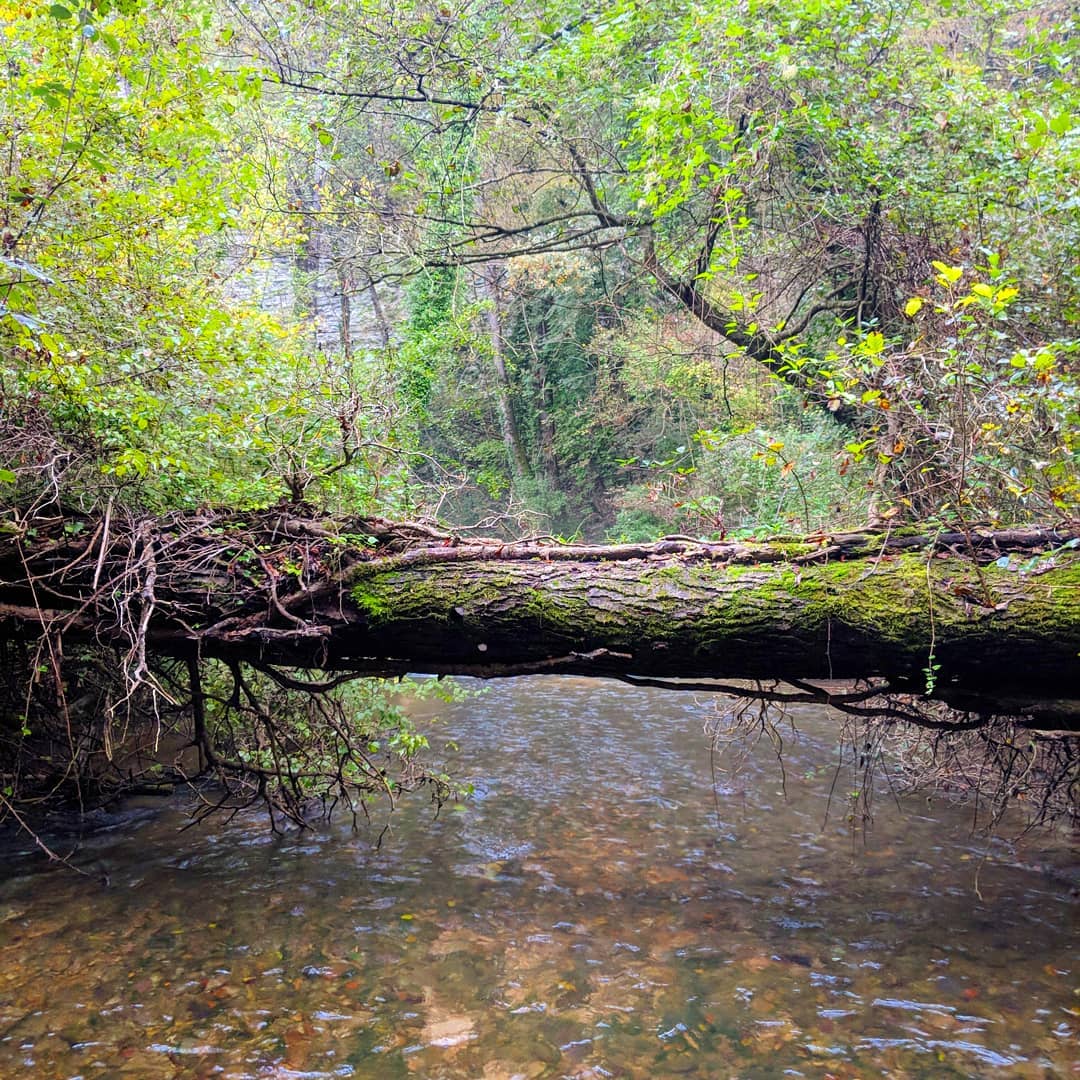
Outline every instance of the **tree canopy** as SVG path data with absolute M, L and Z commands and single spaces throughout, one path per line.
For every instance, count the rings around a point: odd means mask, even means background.
M 513 505 L 598 534 L 619 529 L 653 529 L 797 522 L 811 529 L 845 503 L 857 514 L 957 515 L 1006 521 L 1070 514 L 1076 502 L 1076 16 L 1067 5 L 841 3 L 609 4 L 595 10 L 525 3 L 256 5 L 195 1 L 185 4 L 12 5 L 5 11 L 7 184 L 4 230 L 7 396 L 81 444 L 79 498 L 117 488 L 158 505 L 268 502 L 279 492 L 415 501 L 401 483 L 426 481 L 429 502 L 457 484 L 460 517 Z M 250 260 L 294 257 L 293 310 L 253 311 Z M 777 514 L 707 491 L 731 462 L 787 493 Z M 339 297 L 337 348 L 312 353 L 310 324 L 320 294 Z M 358 360 L 351 306 L 381 330 Z M 384 304 L 407 309 L 391 334 Z

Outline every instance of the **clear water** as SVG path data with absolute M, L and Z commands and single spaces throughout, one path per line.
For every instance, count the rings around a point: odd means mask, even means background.
M 762 745 L 737 776 L 714 775 L 702 729 L 711 705 L 700 697 L 569 678 L 536 678 L 499 683 L 469 702 L 443 707 L 431 743 L 460 742 L 444 756 L 455 771 L 476 781 L 477 798 L 434 819 L 418 799 L 397 812 L 377 851 L 378 826 L 355 835 L 345 823 L 281 841 L 254 815 L 216 830 L 176 831 L 185 819 L 178 805 L 88 839 L 78 858 L 111 876 L 110 888 L 42 866 L 39 856 L 16 845 L 0 853 L 0 1078 L 444 1077 L 507 1080 L 512 1077 L 1062 1077 L 1080 1075 L 1080 952 L 1076 902 L 1067 879 L 1039 869 L 1074 858 L 1063 837 L 989 842 L 971 834 L 970 811 L 880 796 L 872 831 L 853 833 L 842 799 L 853 779 L 841 772 L 828 822 L 824 813 L 834 779 L 838 722 L 820 709 L 796 712 L 801 738 L 786 740 L 786 796 L 772 751 Z

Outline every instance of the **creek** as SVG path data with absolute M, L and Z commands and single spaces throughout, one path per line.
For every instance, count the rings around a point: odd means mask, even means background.
M 1016 822 L 990 838 L 972 829 L 972 810 L 915 797 L 894 799 L 882 778 L 870 826 L 847 820 L 853 770 L 837 763 L 839 720 L 822 708 L 798 707 L 784 733 L 783 772 L 764 738 L 735 772 L 728 757 L 713 757 L 703 728 L 721 699 L 573 678 L 535 677 L 492 684 L 461 703 L 418 703 L 437 759 L 476 785 L 475 797 L 438 813 L 421 797 L 404 800 L 377 846 L 385 815 L 355 832 L 344 819 L 305 834 L 274 838 L 258 813 L 186 832 L 183 801 L 130 810 L 84 840 L 77 861 L 110 877 L 110 887 L 50 867 L 25 840 L 9 840 L 0 857 L 0 1078 L 382 1078 L 700 1077 L 1066 1077 L 1080 1070 L 1080 965 L 1074 855 L 1064 835 L 1043 832 L 1016 839 Z

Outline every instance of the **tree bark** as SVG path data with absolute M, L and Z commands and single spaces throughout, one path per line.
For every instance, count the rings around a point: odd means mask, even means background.
M 817 679 L 883 678 L 893 690 L 931 696 L 978 711 L 1029 713 L 1040 726 L 1080 728 L 1080 532 L 1075 529 L 977 530 L 965 533 L 854 532 L 764 543 L 702 542 L 678 536 L 647 545 L 590 546 L 462 540 L 424 525 L 397 525 L 378 519 L 336 522 L 277 509 L 239 519 L 206 514 L 107 523 L 60 521 L 9 537 L 0 553 L 0 633 L 109 644 L 139 656 L 138 627 L 144 627 L 146 652 L 255 659 L 261 662 L 393 674 L 406 671 L 494 676 L 544 672 L 684 678 Z
M 508 469 L 513 480 L 531 477 L 531 469 L 515 416 L 512 395 L 512 388 L 505 361 L 505 345 L 499 280 L 505 269 L 503 264 L 496 262 L 486 266 L 478 277 L 480 289 L 489 305 L 485 314 L 492 350 L 493 363 L 496 375 L 495 390 L 501 431 L 507 454 Z
M 391 341 L 391 328 L 385 314 L 374 278 L 369 275 L 367 288 L 375 323 L 379 336 L 380 344 L 383 349 L 389 348 Z
M 344 266 L 338 266 L 339 303 L 339 342 L 343 357 L 347 360 L 351 359 L 353 355 L 351 320 L 351 297 L 353 284 L 349 274 Z

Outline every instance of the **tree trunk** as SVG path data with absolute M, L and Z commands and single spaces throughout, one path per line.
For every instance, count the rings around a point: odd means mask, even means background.
M 376 327 L 379 334 L 380 345 L 384 349 L 388 349 L 391 341 L 391 328 L 385 314 L 374 278 L 369 275 L 367 288 Z
M 489 304 L 486 315 L 496 377 L 495 389 L 502 436 L 507 455 L 510 474 L 513 479 L 531 477 L 531 469 L 514 413 L 510 382 L 505 361 L 505 343 L 498 281 L 505 268 L 502 263 L 492 263 L 485 267 L 479 278 L 481 290 Z
M 351 359 L 353 355 L 351 321 L 351 296 L 353 285 L 351 278 L 343 266 L 338 268 L 339 298 L 339 342 L 343 357 L 347 360 Z
M 1049 726 L 1080 726 L 1080 551 L 1075 528 L 925 535 L 860 532 L 758 544 L 669 538 L 650 545 L 589 546 L 461 540 L 420 525 L 396 525 L 377 519 L 336 523 L 279 509 L 227 520 L 207 513 L 124 523 L 58 521 L 6 539 L 0 557 L 0 631 L 10 637 L 50 636 L 120 646 L 129 658 L 151 653 L 246 658 L 271 663 L 393 674 L 408 671 L 496 676 L 541 672 L 693 678 L 834 679 L 881 677 L 895 690 L 936 697 L 967 709 L 1038 713 Z

